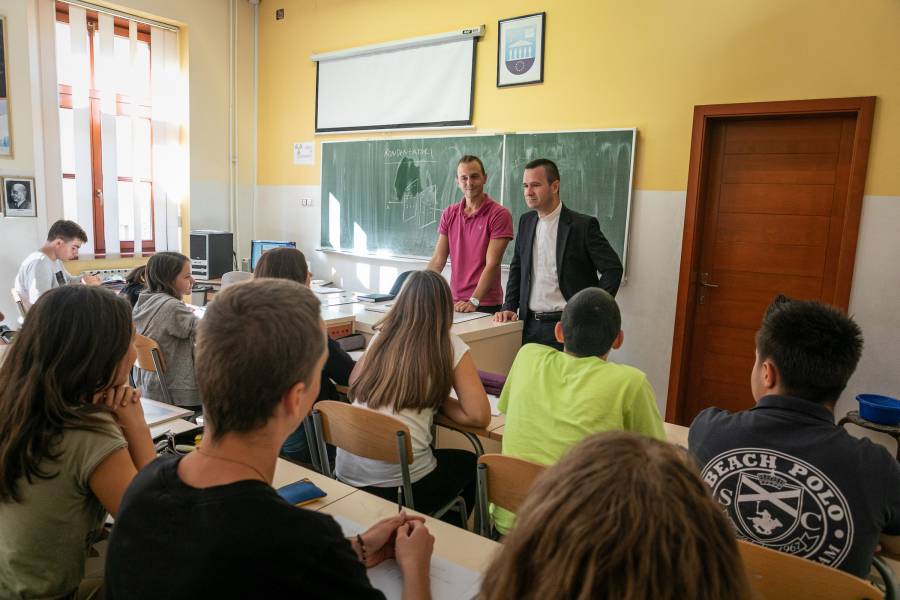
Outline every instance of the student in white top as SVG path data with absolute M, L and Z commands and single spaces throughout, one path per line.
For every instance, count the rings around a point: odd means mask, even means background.
M 76 277 L 69 274 L 64 267 L 62 261 L 78 259 L 78 250 L 88 240 L 85 231 L 73 221 L 59 220 L 51 226 L 46 241 L 40 249 L 28 255 L 21 264 L 15 279 L 14 288 L 21 298 L 26 309 L 30 308 L 42 294 L 54 288 L 71 283 L 83 283 L 89 285 L 97 285 L 101 282 L 97 276 L 86 273 Z
M 439 274 L 429 271 L 417 271 L 410 274 L 390 313 L 375 327 L 377 332 L 369 348 L 351 375 L 350 399 L 356 404 L 397 417 L 409 427 L 414 459 L 409 466 L 416 510 L 430 514 L 459 494 L 463 497 L 469 510 L 473 507 L 476 458 L 474 454 L 465 450 L 431 449 L 433 414 L 440 411 L 459 424 L 483 428 L 490 422 L 490 407 L 468 347 L 450 330 L 453 318 L 453 301 L 449 285 Z M 400 465 L 363 458 L 338 449 L 335 472 L 341 480 L 387 499 L 396 500 L 401 480 Z M 448 397 L 452 386 L 458 399 Z

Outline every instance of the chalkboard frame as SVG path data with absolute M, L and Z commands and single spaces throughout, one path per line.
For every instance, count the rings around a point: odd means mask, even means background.
M 457 138 L 503 136 L 500 175 L 501 181 L 500 197 L 495 199 L 502 205 L 509 209 L 511 199 L 505 185 L 506 175 L 506 151 L 507 137 L 516 135 L 571 134 L 586 133 L 631 132 L 631 150 L 628 177 L 628 188 L 626 204 L 625 227 L 621 259 L 624 271 L 623 278 L 627 273 L 627 263 L 631 223 L 631 212 L 634 189 L 634 170 L 638 131 L 637 127 L 625 127 L 621 128 L 604 128 L 520 131 L 461 133 L 457 135 L 425 136 L 372 137 L 334 140 L 323 140 L 320 151 L 319 180 L 320 192 L 324 180 L 325 144 L 340 144 L 360 142 L 378 142 L 431 139 L 443 140 Z M 404 261 L 428 261 L 432 256 L 427 256 L 381 251 L 371 252 L 322 244 L 324 220 L 320 224 L 320 242 L 316 248 L 317 251 L 370 259 L 378 259 Z M 500 267 L 504 270 L 508 269 L 509 263 L 504 261 Z

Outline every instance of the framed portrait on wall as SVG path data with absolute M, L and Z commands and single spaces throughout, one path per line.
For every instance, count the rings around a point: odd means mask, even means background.
M 12 157 L 11 128 L 11 122 L 9 104 L 7 74 L 7 47 L 6 40 L 7 36 L 6 25 L 6 17 L 0 14 L 0 158 Z
M 35 182 L 33 178 L 17 177 L 6 177 L 2 179 L 3 200 L 4 212 L 6 217 L 36 217 L 36 209 Z
M 498 21 L 498 50 L 497 87 L 503 87 L 543 82 L 544 44 L 544 37 L 546 12 L 532 14 Z

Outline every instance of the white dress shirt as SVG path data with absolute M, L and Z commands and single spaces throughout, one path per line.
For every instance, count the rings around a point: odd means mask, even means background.
M 561 311 L 567 303 L 560 290 L 557 270 L 556 251 L 559 220 L 562 207 L 561 201 L 556 209 L 545 217 L 539 217 L 534 238 L 532 252 L 532 275 L 529 302 L 529 309 L 533 312 L 550 312 Z

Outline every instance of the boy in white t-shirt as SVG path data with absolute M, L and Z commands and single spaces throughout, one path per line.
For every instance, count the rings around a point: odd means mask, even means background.
M 28 255 L 21 264 L 15 279 L 14 288 L 21 298 L 26 309 L 35 303 L 40 295 L 54 288 L 74 282 L 83 283 L 87 285 L 97 285 L 101 282 L 98 277 L 85 273 L 76 277 L 68 274 L 61 261 L 77 259 L 79 248 L 88 240 L 85 231 L 73 221 L 59 220 L 51 226 L 46 241 L 40 249 Z

